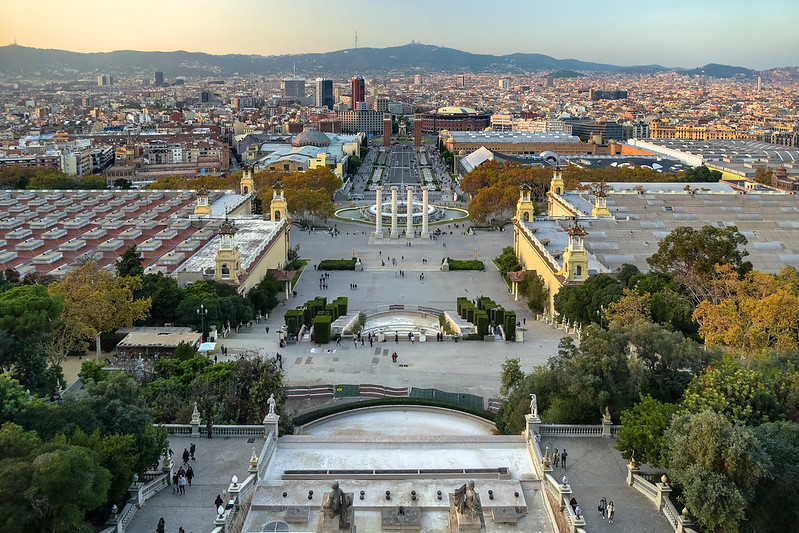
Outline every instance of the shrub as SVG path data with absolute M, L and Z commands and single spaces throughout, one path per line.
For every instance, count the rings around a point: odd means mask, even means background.
M 314 319 L 314 342 L 321 344 L 327 344 L 330 339 L 331 325 L 333 316 L 328 315 L 323 315 L 319 314 Z
M 448 261 L 450 271 L 457 270 L 485 270 L 485 264 L 480 260 L 456 260 L 451 258 L 447 258 L 447 263 Z
M 356 258 L 351 259 L 325 259 L 321 261 L 318 265 L 317 270 L 355 270 Z

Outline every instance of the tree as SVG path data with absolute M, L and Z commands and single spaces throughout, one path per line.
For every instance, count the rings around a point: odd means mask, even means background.
M 591 322 L 599 323 L 603 308 L 607 308 L 609 304 L 622 296 L 623 292 L 618 282 L 612 277 L 606 274 L 597 274 L 590 276 L 582 285 L 565 285 L 554 295 L 554 302 L 555 310 L 565 318 L 574 323 L 580 323 L 587 324 Z
M 752 425 L 789 419 L 793 417 L 794 421 L 799 421 L 799 405 L 794 390 L 799 381 L 799 375 L 791 364 L 781 365 L 779 359 L 773 356 L 763 355 L 755 361 L 752 368 L 743 367 L 731 354 L 724 354 L 721 360 L 713 363 L 703 372 L 695 376 L 684 393 L 683 406 L 689 413 L 700 413 L 707 410 L 724 415 L 728 420 Z
M 504 279 L 509 272 L 516 272 L 522 268 L 513 248 L 514 247 L 508 246 L 503 248 L 501 253 L 494 261 L 499 270 Z
M 622 297 L 614 302 L 610 303 L 605 311 L 604 319 L 610 329 L 631 325 L 639 321 L 648 321 L 650 318 L 649 303 L 650 297 L 649 293 L 640 294 L 633 290 L 624 287 Z
M 700 164 L 699 166 L 691 168 L 685 171 L 684 176 L 682 181 L 689 182 L 704 182 L 702 183 L 718 182 L 723 176 L 722 172 L 716 170 L 712 170 L 706 166 Z
M 654 271 L 673 275 L 676 281 L 683 285 L 694 304 L 712 298 L 712 281 L 716 272 L 714 267 L 718 264 L 729 264 L 742 276 L 752 269 L 751 263 L 743 260 L 749 253 L 740 247 L 747 243 L 746 237 L 739 232 L 736 226 L 717 228 L 706 224 L 699 231 L 685 225 L 675 229 L 659 243 L 658 250 L 646 261 Z
M 799 348 L 797 337 L 799 321 L 799 276 L 794 268 L 786 268 L 777 276 L 757 271 L 748 272 L 742 279 L 733 269 L 731 265 L 717 265 L 713 301 L 700 301 L 692 317 L 700 324 L 699 333 L 708 345 L 725 347 L 744 357 L 750 357 L 768 349 L 774 349 L 780 352 Z
M 500 393 L 506 395 L 522 380 L 524 379 L 525 375 L 520 366 L 520 358 L 506 358 L 501 367 L 502 368 Z
M 529 309 L 534 313 L 543 313 L 549 309 L 549 290 L 543 277 L 533 272 L 529 271 L 524 274 L 522 281 L 519 284 L 519 292 L 527 298 L 527 304 Z
M 764 423 L 753 429 L 756 437 L 771 460 L 771 475 L 762 478 L 756 490 L 756 495 L 747 512 L 746 521 L 742 526 L 742 530 L 754 532 L 774 530 L 779 531 L 790 531 L 799 519 L 799 510 L 794 505 L 792 510 L 783 504 L 794 499 L 799 490 L 799 457 L 796 452 L 799 447 L 799 424 L 788 422 Z
M 19 381 L 16 380 L 5 374 L 0 374 L 0 424 L 7 422 L 14 422 L 26 407 L 29 401 L 28 396 Z
M 64 318 L 66 325 L 84 338 L 99 338 L 100 333 L 114 330 L 121 327 L 130 327 L 134 321 L 146 318 L 152 301 L 148 298 L 134 299 L 133 292 L 141 287 L 141 279 L 137 277 L 114 277 L 110 272 L 98 270 L 96 263 L 90 262 L 73 270 L 60 281 L 53 283 L 49 288 L 50 294 L 54 296 L 61 295 L 64 299 Z
M 137 249 L 135 244 L 126 249 L 115 264 L 117 276 L 136 276 L 141 277 L 144 273 L 144 269 L 142 265 L 142 254 Z
M 769 167 L 757 166 L 754 181 L 761 184 L 771 186 L 772 179 L 773 175 L 773 170 Z
M 125 190 L 133 189 L 132 188 L 133 186 L 131 181 L 123 178 L 119 178 L 114 181 L 114 188 Z
M 746 427 L 732 424 L 722 415 L 709 411 L 699 413 L 676 416 L 665 434 L 669 456 L 672 481 L 682 488 L 684 502 L 691 513 L 706 529 L 722 531 L 738 531 L 739 524 L 746 514 L 746 510 L 755 495 L 755 489 L 760 481 L 768 477 L 772 464 L 752 430 Z
M 639 401 L 632 408 L 622 411 L 620 418 L 622 426 L 617 435 L 616 448 L 622 452 L 622 456 L 627 460 L 634 459 L 639 463 L 647 463 L 656 467 L 666 463 L 664 456 L 665 450 L 664 432 L 669 428 L 673 416 L 679 412 L 680 407 L 675 404 L 659 402 L 650 396 L 641 394 Z

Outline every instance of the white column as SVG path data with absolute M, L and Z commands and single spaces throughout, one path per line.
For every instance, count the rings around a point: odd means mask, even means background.
M 413 186 L 406 186 L 407 196 L 407 209 L 406 234 L 406 238 L 409 239 L 413 238 L 413 221 L 412 212 Z
M 376 215 L 375 232 L 375 236 L 382 239 L 382 221 L 381 200 L 381 196 L 382 186 L 375 186 L 376 194 Z
M 429 238 L 428 227 L 428 189 L 426 186 L 422 188 L 422 208 L 423 212 L 422 217 L 422 225 L 421 238 L 425 239 Z
M 391 186 L 392 197 L 391 204 L 392 209 L 391 213 L 392 215 L 391 238 L 398 238 L 397 221 L 397 194 L 398 186 Z

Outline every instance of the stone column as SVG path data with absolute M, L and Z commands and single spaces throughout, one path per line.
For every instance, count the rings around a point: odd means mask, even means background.
M 428 187 L 424 186 L 426 187 L 422 187 L 422 211 L 423 209 L 422 218 L 422 224 L 421 239 L 429 239 L 428 226 Z
M 381 198 L 382 186 L 375 186 L 376 196 L 376 209 L 375 236 L 378 238 L 382 238 L 382 219 L 381 202 Z
M 391 205 L 392 209 L 391 213 L 392 215 L 391 238 L 398 238 L 397 221 L 397 194 L 398 186 L 391 186 L 392 196 Z
M 406 186 L 407 196 L 407 209 L 406 216 L 407 214 L 406 227 L 406 238 L 409 239 L 413 238 L 413 214 L 412 210 L 413 188 L 412 186 Z

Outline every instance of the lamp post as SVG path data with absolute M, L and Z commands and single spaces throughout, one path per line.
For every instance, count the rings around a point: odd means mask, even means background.
M 204 307 L 204 304 L 201 304 L 197 311 L 198 316 L 201 318 L 201 343 L 204 342 L 204 318 L 207 314 L 209 310 Z

